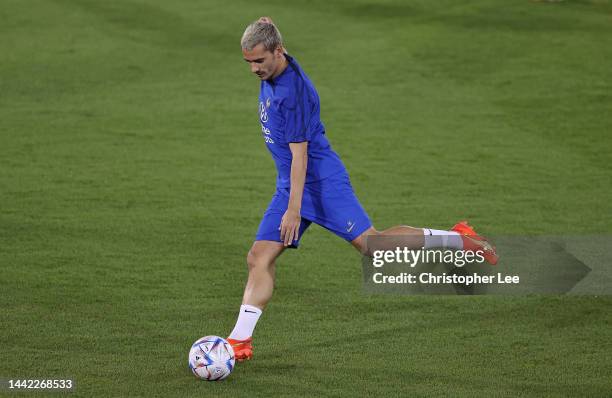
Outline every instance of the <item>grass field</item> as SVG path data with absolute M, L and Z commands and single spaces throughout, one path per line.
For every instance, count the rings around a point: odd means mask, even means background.
M 196 382 L 185 363 L 191 342 L 206 334 L 227 335 L 234 324 L 246 275 L 245 256 L 274 188 L 275 169 L 263 142 L 257 117 L 258 82 L 242 59 L 238 42 L 246 24 L 263 14 L 274 17 L 290 50 L 318 87 L 328 136 L 349 169 L 356 192 L 378 228 L 401 224 L 445 228 L 466 217 L 485 234 L 612 234 L 612 2 L 604 0 L 548 2 L 512 1 L 295 1 L 183 1 L 3 0 L 0 4 L 0 378 L 73 377 L 77 383 L 73 396 L 235 396 L 483 396 L 612 396 L 612 297 L 592 296 L 464 297 L 432 296 L 369 296 L 362 294 L 360 257 L 349 245 L 319 227 L 311 227 L 298 250 L 283 254 L 277 266 L 277 289 L 257 328 L 254 360 L 242 365 L 223 383 Z

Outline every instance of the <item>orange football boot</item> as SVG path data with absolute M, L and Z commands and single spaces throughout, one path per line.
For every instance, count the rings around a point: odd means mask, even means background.
M 478 235 L 472 227 L 468 225 L 467 221 L 461 221 L 454 226 L 453 226 L 451 230 L 460 234 L 463 242 L 463 250 L 476 252 L 480 251 L 486 261 L 492 265 L 497 264 L 499 258 L 493 245 L 485 238 Z
M 240 362 L 251 359 L 253 355 L 252 338 L 250 337 L 244 340 L 238 340 L 227 338 L 227 340 L 233 348 L 236 360 Z

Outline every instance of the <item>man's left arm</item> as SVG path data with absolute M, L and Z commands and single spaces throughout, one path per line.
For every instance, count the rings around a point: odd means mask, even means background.
M 294 240 L 298 239 L 299 235 L 299 229 L 301 221 L 301 206 L 307 167 L 308 159 L 308 141 L 296 143 L 288 143 L 292 154 L 292 158 L 290 178 L 290 194 L 288 207 L 282 219 L 280 228 L 281 232 L 280 236 L 283 241 L 285 246 L 291 245 Z

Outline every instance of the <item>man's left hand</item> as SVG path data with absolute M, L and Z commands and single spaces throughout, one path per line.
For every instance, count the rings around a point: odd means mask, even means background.
M 299 239 L 299 231 L 301 220 L 301 216 L 299 211 L 294 209 L 289 208 L 285 213 L 282 218 L 280 228 L 280 239 L 284 242 L 284 246 L 288 246 L 292 244 L 293 241 Z

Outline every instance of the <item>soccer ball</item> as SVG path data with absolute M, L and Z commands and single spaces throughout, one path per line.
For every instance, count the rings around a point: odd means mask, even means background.
M 223 338 L 216 336 L 208 336 L 198 339 L 192 346 L 189 353 L 189 367 L 192 372 L 197 378 L 209 381 L 217 381 L 222 380 L 229 376 L 234 367 L 235 363 L 234 351 L 230 344 Z

